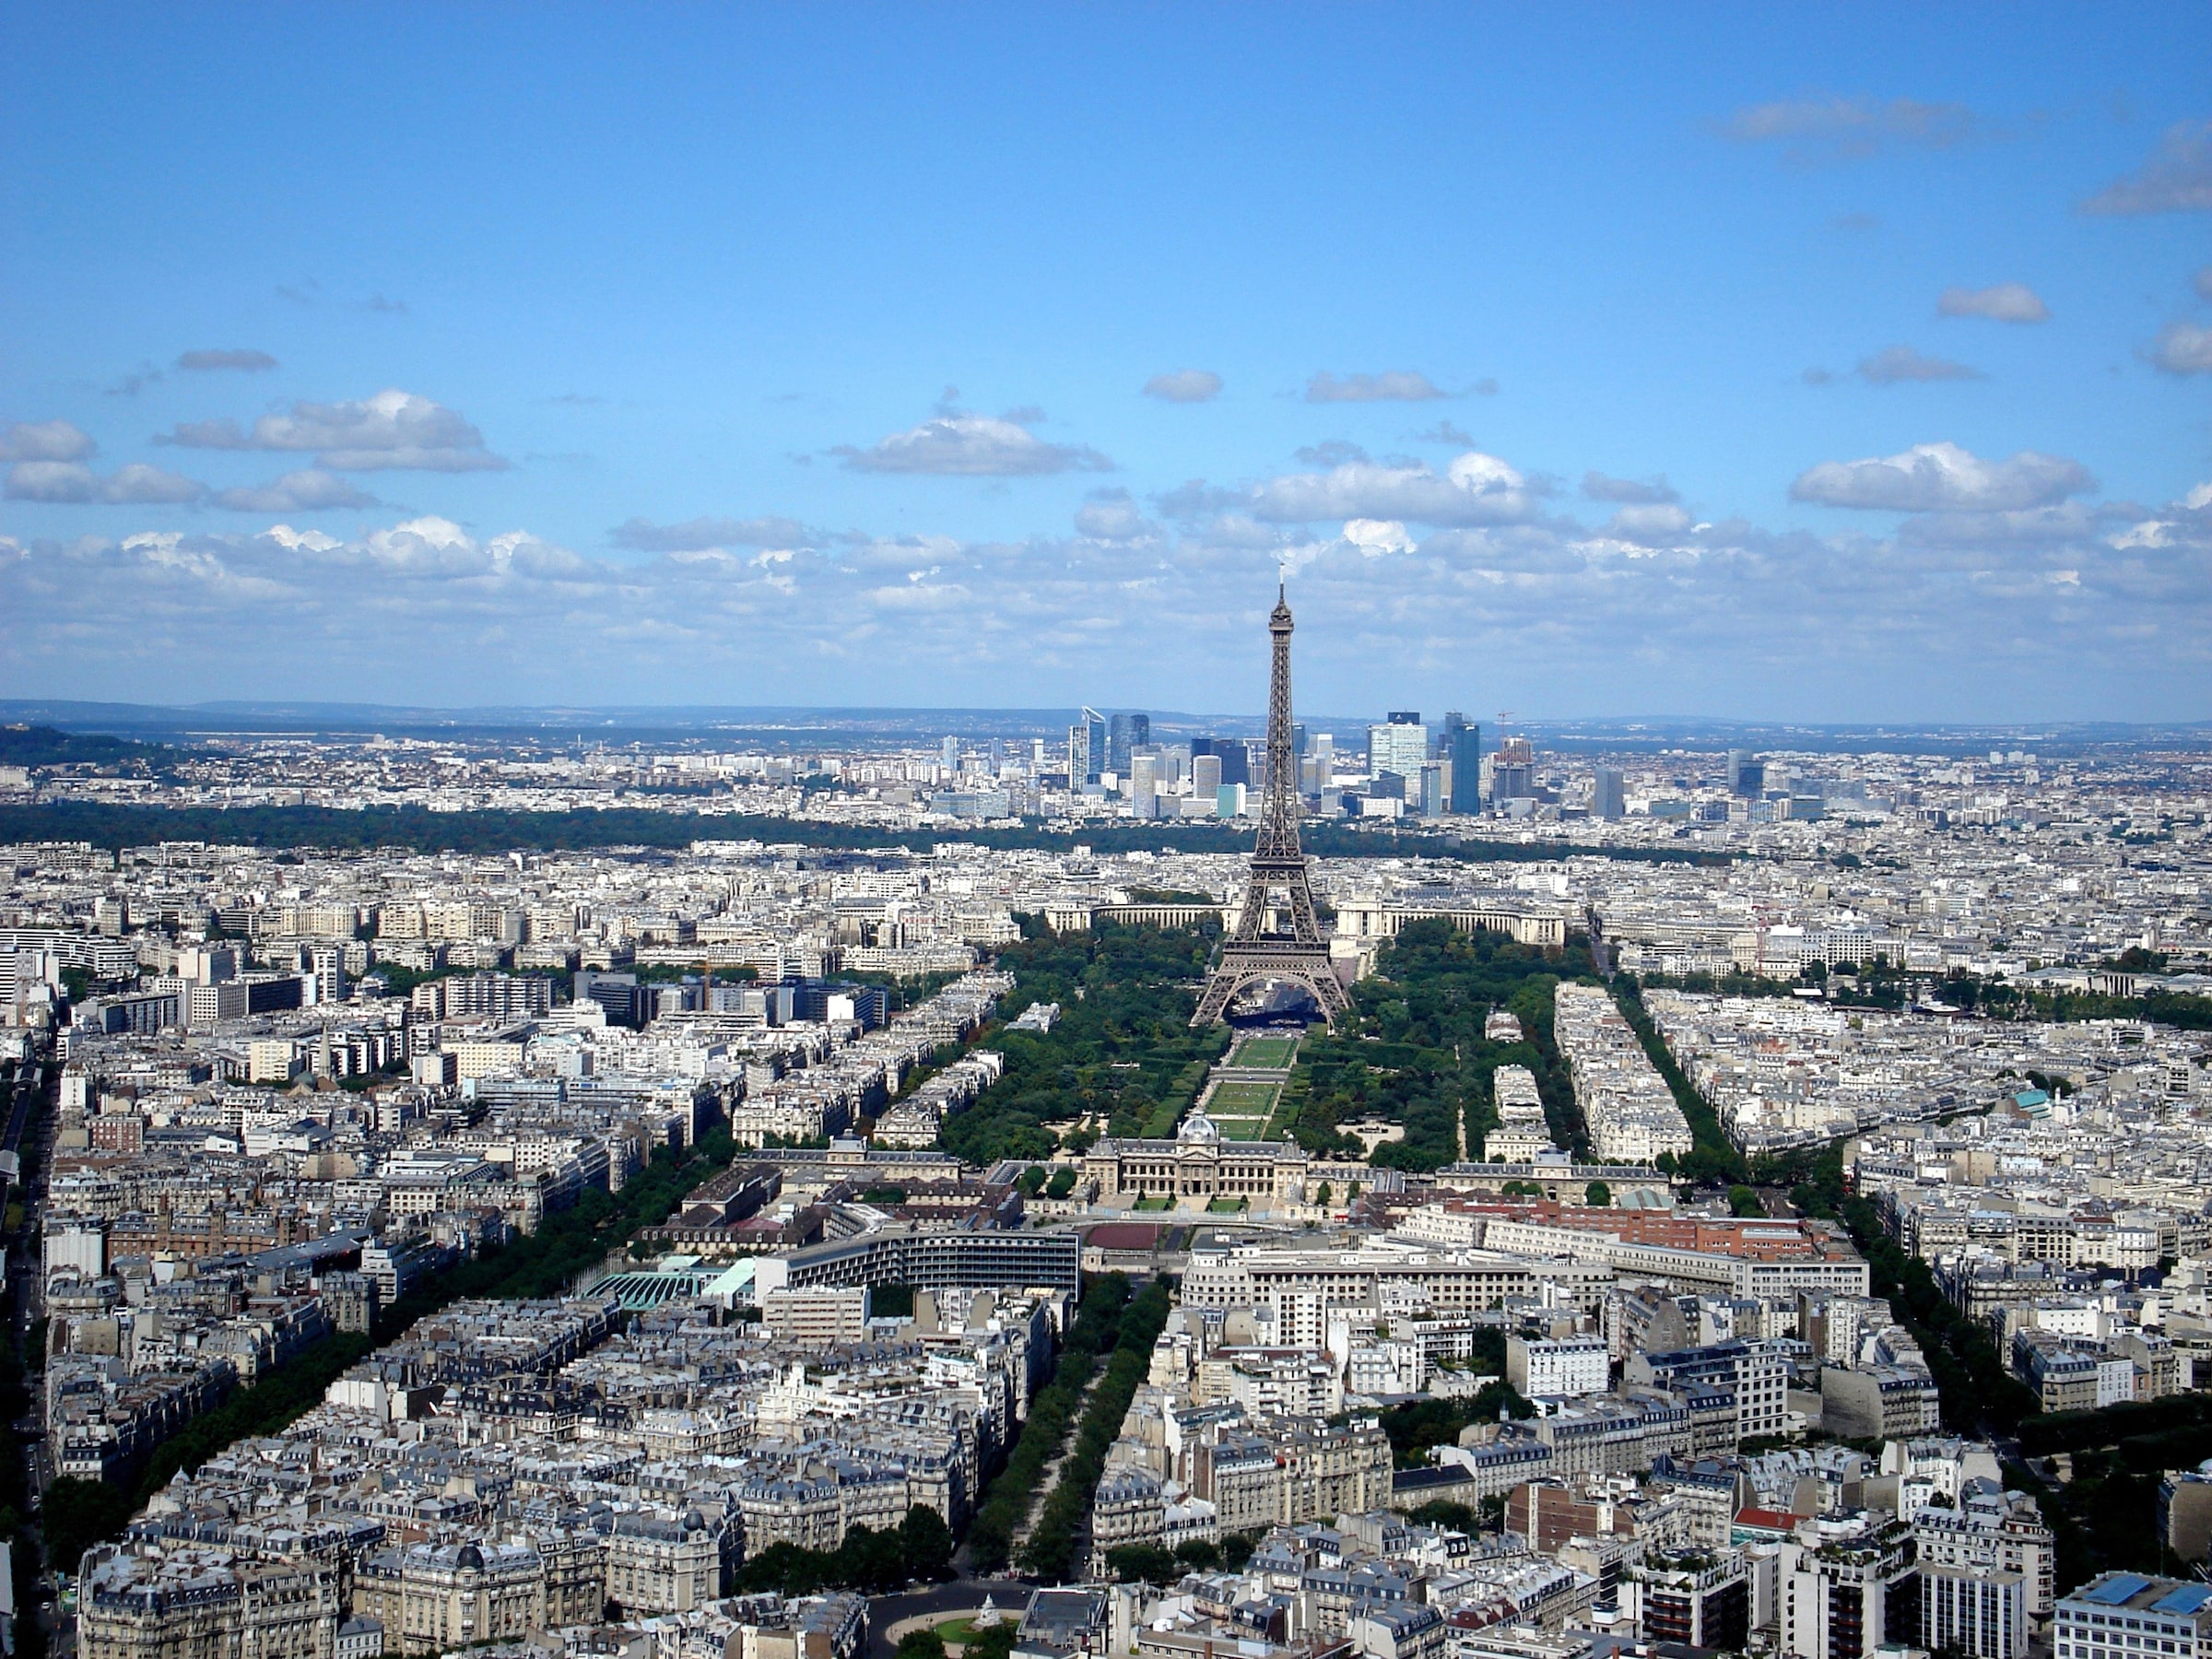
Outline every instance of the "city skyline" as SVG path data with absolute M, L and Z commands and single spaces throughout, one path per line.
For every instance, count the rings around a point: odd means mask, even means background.
M 1262 38 L 1229 14 L 748 15 L 387 16 L 260 12 L 251 65 L 194 15 L 24 21 L 5 85 L 23 117 L 23 163 L 0 188 L 13 237 L 0 347 L 0 696 L 100 700 L 1166 708 L 1258 711 L 1249 641 L 1287 565 L 1300 619 L 1300 704 L 1579 718 L 1970 723 L 2212 717 L 2212 480 L 2203 395 L 2212 360 L 2212 134 L 2198 76 L 2212 27 L 2180 7 L 2130 15 L 2041 8 L 2003 36 L 1949 18 L 1656 18 L 1299 12 Z

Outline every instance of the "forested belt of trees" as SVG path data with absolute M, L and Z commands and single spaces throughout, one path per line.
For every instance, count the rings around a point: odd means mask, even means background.
M 1000 1158 L 1048 1158 L 1063 1140 L 1043 1124 L 1094 1113 L 1104 1119 L 1110 1134 L 1124 1136 L 1169 1134 L 1229 1040 L 1225 1028 L 1194 1030 L 1188 1024 L 1220 929 L 1211 922 L 1196 929 L 1166 929 L 1100 923 L 1088 932 L 1053 935 L 1025 917 L 1026 938 L 1000 954 L 998 967 L 1015 975 L 1016 988 L 1002 1004 L 1002 1017 L 1010 1021 L 1033 1003 L 1057 1003 L 1061 1014 L 1050 1033 L 998 1030 L 981 1040 L 1006 1059 L 1003 1076 L 971 1103 L 946 1118 L 939 1144 L 972 1163 L 987 1166 Z M 1089 1138 L 1070 1133 L 1066 1144 L 1080 1149 Z
M 759 814 L 714 814 L 624 806 L 559 810 L 480 809 L 438 813 L 420 806 L 347 808 L 261 806 L 224 808 L 59 801 L 0 806 L 0 841 L 78 841 L 114 850 L 169 840 L 263 847 L 501 853 L 519 849 L 561 851 L 619 847 L 683 850 L 698 840 L 756 841 L 833 850 L 906 849 L 924 853 L 946 841 L 1005 850 L 1065 850 L 1079 842 L 1104 853 L 1167 849 L 1201 853 L 1248 852 L 1253 831 L 1230 823 L 1182 820 L 1171 826 L 1090 824 L 1055 830 L 1040 821 L 1015 829 L 971 827 L 903 830 Z M 1471 862 L 1541 862 L 1573 856 L 1600 856 L 1630 862 L 1719 864 L 1728 855 L 1677 850 L 1509 842 L 1424 832 L 1366 830 L 1311 821 L 1301 830 L 1307 852 L 1327 857 L 1453 857 Z
M 1378 1144 L 1369 1160 L 1379 1166 L 1426 1171 L 1457 1159 L 1460 1124 L 1465 1123 L 1470 1157 L 1480 1159 L 1482 1137 L 1497 1124 L 1491 1078 L 1499 1065 L 1522 1065 L 1534 1072 L 1554 1137 L 1580 1153 L 1587 1145 L 1569 1077 L 1553 1042 L 1552 995 L 1560 979 L 1594 976 L 1587 941 L 1577 935 L 1564 948 L 1544 949 L 1488 930 L 1465 934 L 1444 919 L 1410 923 L 1379 952 L 1375 973 L 1352 988 L 1352 1014 L 1333 1035 L 1317 1028 L 1305 1038 L 1278 1119 L 1310 1152 L 1358 1157 L 1363 1144 L 1339 1125 L 1371 1117 L 1405 1125 L 1405 1139 Z M 1493 1010 L 1512 1011 L 1523 1025 L 1523 1040 L 1508 1043 L 1485 1037 L 1485 1021 Z

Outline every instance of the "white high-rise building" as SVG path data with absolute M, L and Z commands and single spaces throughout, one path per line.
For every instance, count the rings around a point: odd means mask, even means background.
M 1408 780 L 1417 780 L 1428 757 L 1427 729 L 1418 723 L 1394 719 L 1388 723 L 1368 727 L 1368 756 L 1370 776 L 1388 771 Z

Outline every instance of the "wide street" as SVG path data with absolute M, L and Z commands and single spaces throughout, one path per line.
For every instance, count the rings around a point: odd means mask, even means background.
M 893 1595 L 870 1597 L 868 1659 L 890 1659 L 898 1641 L 893 1630 L 907 1621 L 926 1615 L 951 1616 L 980 1608 L 988 1596 L 1001 1609 L 1018 1619 L 1035 1586 L 1011 1579 L 982 1580 L 966 1579 Z

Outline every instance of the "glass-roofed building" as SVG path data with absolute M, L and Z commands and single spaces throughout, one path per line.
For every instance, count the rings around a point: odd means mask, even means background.
M 2125 1572 L 2107 1572 L 2058 1601 L 2053 1622 L 2053 1659 L 2199 1659 L 2212 1652 L 2212 1586 L 2199 1582 Z

